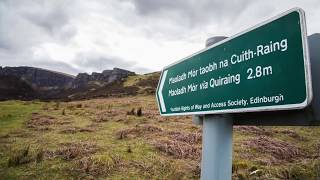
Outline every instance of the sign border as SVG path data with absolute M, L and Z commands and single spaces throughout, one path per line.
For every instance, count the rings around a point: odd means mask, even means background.
M 161 73 L 156 92 L 156 97 L 159 111 L 162 116 L 187 115 L 194 115 L 213 114 L 236 113 L 255 112 L 264 111 L 285 110 L 298 109 L 302 109 L 308 106 L 311 102 L 313 97 L 312 88 L 311 71 L 309 51 L 307 39 L 307 30 L 306 26 L 305 13 L 303 9 L 296 7 L 282 13 L 258 24 L 221 41 L 203 49 L 184 58 L 169 65 L 164 67 Z M 188 112 L 170 113 L 166 114 L 161 112 L 163 102 L 160 104 L 161 101 L 158 93 L 159 93 L 160 86 L 163 78 L 163 74 L 164 70 L 167 71 L 166 69 L 181 62 L 201 53 L 233 39 L 244 34 L 260 27 L 293 12 L 298 12 L 300 19 L 300 23 L 303 52 L 306 89 L 306 99 L 302 103 L 294 104 L 290 104 L 270 106 L 266 106 L 245 108 L 230 109 L 220 110 L 200 111 L 196 112 Z

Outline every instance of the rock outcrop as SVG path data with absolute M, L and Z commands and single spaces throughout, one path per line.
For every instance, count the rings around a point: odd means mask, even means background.
M 17 77 L 13 76 L 8 76 L 0 75 L 0 100 L 20 99 L 21 100 L 31 100 L 37 98 L 37 94 L 31 86 L 24 81 Z
M 114 90 L 119 94 L 126 94 L 125 89 L 120 89 L 123 87 L 118 84 L 122 83 L 123 79 L 131 75 L 135 75 L 135 73 L 123 69 L 115 68 L 112 70 L 105 70 L 101 73 L 94 72 L 90 75 L 86 73 L 79 73 L 75 78 L 74 76 L 44 69 L 31 67 L 0 67 L 0 100 L 15 99 L 29 100 L 30 99 L 42 99 L 46 100 L 55 99 L 69 99 L 72 97 L 82 98 L 100 96 L 109 96 L 105 93 L 113 93 Z M 112 91 L 113 92 L 105 90 L 111 87 Z M 130 89 L 130 94 L 132 94 L 134 90 Z
M 71 87 L 73 81 L 75 77 L 71 75 L 61 73 L 44 69 L 31 67 L 22 66 L 20 67 L 6 67 L 0 68 L 0 76 L 12 76 L 18 78 L 23 81 L 30 85 L 33 89 L 38 90 L 48 90 L 65 89 Z
M 101 73 L 98 73 L 94 72 L 90 75 L 86 73 L 79 73 L 74 80 L 72 84 L 72 87 L 73 89 L 90 87 L 90 86 L 94 86 L 101 87 L 117 81 L 121 81 L 122 79 L 127 77 L 131 75 L 135 75 L 135 73 L 130 71 L 125 70 L 123 69 L 115 68 L 112 70 L 105 70 Z

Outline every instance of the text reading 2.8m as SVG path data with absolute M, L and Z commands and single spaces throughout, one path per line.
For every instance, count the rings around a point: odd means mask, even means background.
M 263 67 L 261 66 L 256 66 L 256 68 L 248 68 L 247 71 L 247 76 L 248 74 L 247 79 L 250 79 L 248 80 L 258 78 L 265 76 L 271 75 L 272 73 L 272 66 Z

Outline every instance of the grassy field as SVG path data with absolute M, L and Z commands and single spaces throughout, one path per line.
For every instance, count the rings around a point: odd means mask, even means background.
M 136 97 L 112 98 L 69 102 L 35 102 L 8 101 L 0 103 L 0 179 L 130 179 L 199 179 L 200 173 L 201 139 L 201 127 L 192 124 L 190 117 L 159 117 L 154 96 L 140 96 Z M 268 127 L 242 126 L 234 127 L 233 162 L 233 179 L 320 179 L 320 127 Z

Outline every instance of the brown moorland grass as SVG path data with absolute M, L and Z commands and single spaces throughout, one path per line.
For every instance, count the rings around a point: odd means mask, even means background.
M 76 142 L 72 143 L 69 143 L 61 144 L 59 148 L 58 149 L 54 151 L 50 151 L 46 152 L 46 156 L 50 159 L 54 158 L 59 157 L 65 160 L 70 160 L 74 159 L 78 157 L 82 157 L 93 154 L 99 149 L 99 147 L 93 143 L 89 142 Z
M 0 177 L 7 179 L 20 179 L 24 177 L 28 179 L 49 179 L 53 177 L 60 179 L 199 179 L 200 173 L 201 135 L 201 126 L 193 125 L 190 116 L 160 117 L 154 96 L 133 96 L 118 98 L 113 97 L 70 102 L 62 102 L 58 104 L 54 102 L 40 102 L 46 104 L 44 108 L 40 108 L 36 113 L 21 120 L 25 125 L 14 131 L 7 131 L 1 134 L 0 143 Z M 234 128 L 233 161 L 233 179 L 294 179 L 317 179 L 317 170 L 320 158 L 319 143 L 320 130 L 317 126 L 312 128 L 306 127 L 279 127 L 243 126 Z M 22 161 L 16 166 L 8 167 L 8 159 L 20 154 L 20 150 L 25 148 L 26 144 L 30 144 L 30 150 L 26 159 L 30 158 L 30 162 Z M 126 115 L 131 109 L 141 107 L 143 111 L 142 116 Z M 2 112 L 0 107 L 0 118 L 7 119 L 15 115 Z M 121 163 L 115 163 L 111 157 L 119 157 Z M 35 131 L 38 127 L 49 128 L 49 130 Z M 28 123 L 36 126 L 32 128 L 27 128 Z M 19 105 L 20 109 L 25 105 Z
M 193 146 L 187 143 L 171 140 L 160 140 L 152 143 L 153 144 L 155 148 L 172 156 L 178 158 L 183 158 L 198 159 L 200 158 L 201 148 L 197 146 Z
M 278 160 L 283 160 L 291 162 L 300 158 L 304 156 L 304 154 L 301 150 L 301 149 L 290 143 L 275 139 L 265 136 L 261 136 L 254 138 L 244 142 L 244 146 L 251 148 L 256 149 L 258 152 L 271 154 L 272 156 Z

